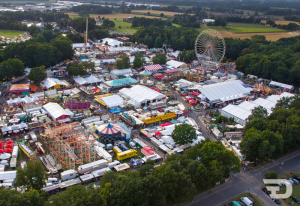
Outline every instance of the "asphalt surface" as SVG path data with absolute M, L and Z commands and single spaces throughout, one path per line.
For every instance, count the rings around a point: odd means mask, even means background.
M 264 193 L 261 189 L 265 187 L 262 179 L 264 179 L 264 174 L 270 171 L 274 171 L 278 173 L 278 175 L 289 172 L 300 172 L 300 150 L 297 151 L 277 160 L 273 163 L 268 164 L 253 171 L 248 172 L 243 170 L 236 176 L 232 174 L 232 180 L 227 183 L 225 183 L 210 190 L 211 192 L 207 191 L 195 196 L 194 200 L 184 205 L 187 206 L 197 206 L 202 205 L 207 206 L 220 205 L 224 205 L 225 202 L 243 193 L 250 193 L 257 196 L 259 198 L 267 205 L 276 205 L 271 199 L 271 198 Z M 283 166 L 280 162 L 284 162 Z M 285 200 L 279 200 L 282 202 Z

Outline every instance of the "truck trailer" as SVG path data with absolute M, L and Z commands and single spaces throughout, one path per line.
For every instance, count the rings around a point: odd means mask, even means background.
M 73 179 L 79 176 L 78 172 L 72 169 L 71 170 L 67 170 L 61 173 L 61 180 L 64 181 Z
M 107 160 L 101 159 L 103 160 L 100 160 L 93 162 L 83 165 L 79 166 L 78 169 L 78 173 L 82 175 L 83 174 L 87 172 L 93 172 L 93 171 L 101 169 L 107 167 Z

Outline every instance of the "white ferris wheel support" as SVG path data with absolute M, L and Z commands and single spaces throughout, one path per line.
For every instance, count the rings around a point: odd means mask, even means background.
M 200 62 L 204 63 L 204 62 L 213 64 L 216 63 L 216 64 L 220 63 L 223 59 L 225 54 L 226 48 L 225 42 L 224 39 L 220 33 L 214 30 L 210 29 L 209 30 L 205 30 L 199 34 L 195 42 L 195 50 L 196 56 Z

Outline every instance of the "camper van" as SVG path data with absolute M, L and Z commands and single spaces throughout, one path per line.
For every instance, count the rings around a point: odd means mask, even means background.
M 46 182 L 54 184 L 58 184 L 59 182 L 58 178 L 48 178 L 48 181 Z
M 129 150 L 123 152 L 117 153 L 117 158 L 119 161 L 130 158 L 136 156 L 137 156 L 137 151 L 133 149 L 129 149 Z
M 252 206 L 253 204 L 253 203 L 249 198 L 245 197 L 242 197 L 240 198 L 243 203 L 248 206 Z

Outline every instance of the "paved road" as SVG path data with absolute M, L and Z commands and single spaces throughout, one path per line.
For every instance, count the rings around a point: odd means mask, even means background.
M 223 205 L 227 201 L 243 193 L 248 192 L 258 196 L 266 205 L 277 205 L 271 200 L 272 199 L 260 190 L 264 187 L 262 179 L 264 178 L 264 174 L 269 171 L 276 171 L 279 175 L 288 172 L 300 172 L 300 149 L 274 162 L 259 168 L 253 171 L 248 172 L 244 171 L 244 170 L 236 176 L 232 175 L 232 180 L 229 182 L 222 185 L 218 186 L 211 190 L 211 193 L 207 192 L 207 191 L 196 196 L 192 202 L 185 204 L 185 206 L 214 205 Z M 284 161 L 283 165 L 279 164 Z
M 188 117 L 192 118 L 197 124 L 199 129 L 200 130 L 202 131 L 202 135 L 206 138 L 208 137 L 212 141 L 217 141 L 217 139 L 209 133 L 211 132 L 209 131 L 207 131 L 206 127 L 203 122 L 202 122 L 197 114 L 192 111 L 188 112 L 187 113 Z M 173 93 L 177 100 L 181 102 L 186 108 L 186 109 L 190 109 L 190 107 L 184 100 L 181 96 L 172 89 L 169 86 L 169 90 Z

